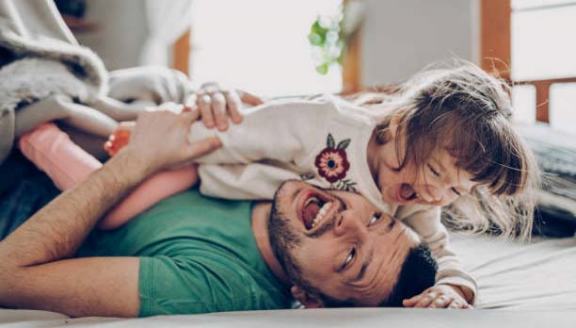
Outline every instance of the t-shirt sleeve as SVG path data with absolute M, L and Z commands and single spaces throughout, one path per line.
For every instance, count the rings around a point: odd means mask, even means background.
M 242 275 L 240 270 L 228 264 L 203 258 L 200 262 L 190 257 L 177 257 L 160 256 L 156 257 L 141 257 L 140 261 L 139 292 L 140 305 L 139 316 L 182 314 L 194 314 L 216 312 L 249 310 L 254 308 L 256 299 L 248 277 Z

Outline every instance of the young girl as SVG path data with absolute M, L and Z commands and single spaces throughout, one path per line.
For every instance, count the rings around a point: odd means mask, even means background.
M 457 226 L 474 232 L 497 231 L 504 235 L 527 235 L 531 232 L 532 205 L 528 194 L 536 180 L 536 169 L 531 154 L 510 126 L 511 104 L 505 85 L 471 64 L 464 64 L 456 67 L 429 69 L 407 81 L 393 95 L 365 94 L 350 102 L 336 97 L 325 96 L 310 100 L 275 101 L 246 111 L 243 124 L 231 126 L 227 132 L 209 130 L 197 122 L 191 130 L 190 139 L 195 140 L 209 136 L 218 136 L 223 144 L 222 148 L 198 160 L 198 172 L 201 182 L 200 191 L 207 195 L 239 199 L 271 199 L 279 185 L 287 179 L 303 179 L 321 187 L 359 192 L 385 212 L 403 221 L 420 234 L 438 260 L 439 266 L 436 285 L 427 292 L 405 301 L 404 306 L 430 307 L 464 307 L 475 302 L 476 286 L 474 279 L 464 271 L 449 245 L 447 229 L 440 222 L 443 206 L 446 219 Z M 22 139 L 20 145 L 23 152 L 56 180 L 69 181 L 60 185 L 66 190 L 100 165 L 89 160 L 79 160 L 81 151 L 73 151 L 70 142 L 54 126 L 41 128 Z M 104 228 L 117 227 L 161 198 L 188 187 L 196 178 L 194 169 L 186 168 L 177 171 L 162 173 L 148 180 L 102 222 Z M 81 173 L 54 167 L 41 157 L 54 158 L 59 149 L 66 149 L 58 155 L 61 162 L 64 155 L 68 164 L 81 162 Z M 47 154 L 41 140 L 58 140 L 62 143 Z

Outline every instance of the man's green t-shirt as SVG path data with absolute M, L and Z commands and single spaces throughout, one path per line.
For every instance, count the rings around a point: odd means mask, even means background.
M 188 314 L 227 311 L 256 310 L 289 308 L 291 300 L 288 289 L 279 282 L 267 266 L 260 254 L 251 227 L 251 202 L 222 200 L 202 196 L 195 190 L 190 190 L 163 201 L 117 230 L 109 231 L 95 231 L 78 252 L 78 256 L 136 256 L 140 258 L 139 282 L 140 304 L 140 316 L 164 314 Z

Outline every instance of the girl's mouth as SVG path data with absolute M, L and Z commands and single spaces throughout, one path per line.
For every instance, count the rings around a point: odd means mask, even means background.
M 399 200 L 401 201 L 408 202 L 414 200 L 418 198 L 418 194 L 417 193 L 410 184 L 403 183 L 400 187 L 397 194 Z

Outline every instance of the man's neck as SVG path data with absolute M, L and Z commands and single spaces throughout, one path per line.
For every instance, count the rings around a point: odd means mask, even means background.
M 257 202 L 252 209 L 252 230 L 257 243 L 257 246 L 263 258 L 268 266 L 280 281 L 286 284 L 290 284 L 290 283 L 284 271 L 274 253 L 271 246 L 268 230 L 268 226 L 271 208 L 271 202 Z

